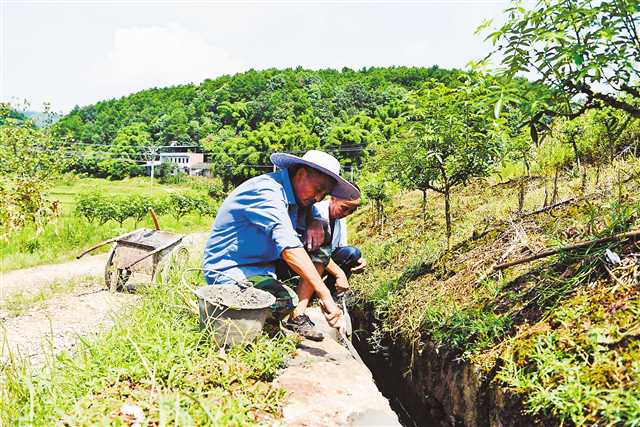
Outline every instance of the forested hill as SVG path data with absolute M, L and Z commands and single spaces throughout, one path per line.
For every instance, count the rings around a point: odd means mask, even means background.
M 429 68 L 403 67 L 373 68 L 311 71 L 300 68 L 279 70 L 250 71 L 193 84 L 145 90 L 122 98 L 104 101 L 82 108 L 76 108 L 56 125 L 56 131 L 60 137 L 75 141 L 74 150 L 80 159 L 73 165 L 76 170 L 92 175 L 118 177 L 136 172 L 136 163 L 143 159 L 143 147 L 173 144 L 201 146 L 209 152 L 219 174 L 225 180 L 237 183 L 268 168 L 268 154 L 276 150 L 301 151 L 318 147 L 334 151 L 348 168 L 359 163 L 363 149 L 373 142 L 390 139 L 399 126 L 395 120 L 408 110 L 412 94 L 429 82 L 439 82 L 453 87 L 470 76 L 465 72 L 434 67 Z

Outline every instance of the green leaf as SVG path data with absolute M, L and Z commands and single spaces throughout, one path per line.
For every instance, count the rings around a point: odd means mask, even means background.
M 503 104 L 504 95 L 502 93 L 500 97 L 498 100 L 495 105 L 494 110 L 494 116 L 497 120 L 498 119 L 501 113 L 502 108 Z
M 576 65 L 582 65 L 583 62 L 583 58 L 581 54 L 574 54 L 573 56 L 573 60 Z

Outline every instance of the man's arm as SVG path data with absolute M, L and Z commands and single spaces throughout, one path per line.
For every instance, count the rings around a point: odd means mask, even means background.
M 326 271 L 330 274 L 335 277 L 336 281 L 335 282 L 336 290 L 338 294 L 341 294 L 348 290 L 350 286 L 347 279 L 346 275 L 342 269 L 330 258 L 328 265 L 326 267 Z
M 329 290 L 324 283 L 307 253 L 303 248 L 298 247 L 296 248 L 288 248 L 282 251 L 281 255 L 283 260 L 288 264 L 291 269 L 300 275 L 302 279 L 310 283 L 316 293 L 324 306 L 325 316 L 331 327 L 336 327 L 340 322 L 342 315 L 340 310 L 333 300 Z

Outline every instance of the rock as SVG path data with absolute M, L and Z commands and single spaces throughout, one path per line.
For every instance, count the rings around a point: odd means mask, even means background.
M 346 348 L 342 347 L 332 338 L 334 334 L 318 308 L 307 309 L 307 314 L 325 334 L 325 339 L 320 342 L 304 340 L 299 347 L 295 357 L 288 362 L 288 366 L 276 380 L 277 384 L 286 390 L 289 394 L 283 410 L 283 424 L 289 426 L 375 426 L 400 426 L 397 416 L 391 409 L 388 401 L 379 391 L 367 367 L 354 359 Z

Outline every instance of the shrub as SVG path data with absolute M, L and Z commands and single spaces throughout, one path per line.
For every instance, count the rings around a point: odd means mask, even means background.
M 182 194 L 180 193 L 171 193 L 169 197 L 170 211 L 173 217 L 178 221 L 179 221 L 185 216 L 192 212 L 196 211 L 197 207 L 197 203 L 196 199 L 191 195 L 187 193 Z
M 112 199 L 108 205 L 110 210 L 109 214 L 111 219 L 112 219 L 119 223 L 120 227 L 122 227 L 124 222 L 129 218 L 137 216 L 138 214 L 133 203 L 137 196 L 119 196 Z
M 77 215 L 85 218 L 90 222 L 96 221 L 101 224 L 104 224 L 111 220 L 118 222 L 121 227 L 128 218 L 133 218 L 137 225 L 144 217 L 147 213 L 148 209 L 152 208 L 156 214 L 160 215 L 168 212 L 170 206 L 165 199 L 153 199 L 149 196 L 137 195 L 138 194 L 112 197 L 105 196 L 97 192 L 88 192 L 79 194 L 76 200 L 76 206 L 75 210 Z
M 79 194 L 76 199 L 76 206 L 75 211 L 77 215 L 92 223 L 96 221 L 100 224 L 104 224 L 113 219 L 122 226 L 127 219 L 132 218 L 137 225 L 147 214 L 149 207 L 158 215 L 171 214 L 178 222 L 187 215 L 195 213 L 201 216 L 214 216 L 217 210 L 217 205 L 208 195 L 202 192 L 171 192 L 168 198 L 154 198 L 144 195 L 136 194 L 113 196 L 106 196 L 98 192 L 93 191 Z
M 97 165 L 101 172 L 111 179 L 120 180 L 129 177 L 140 175 L 143 173 L 143 168 L 133 160 L 128 159 L 124 160 L 116 160 L 110 159 L 101 161 Z
M 212 178 L 197 176 L 187 176 L 185 182 L 190 188 L 199 192 L 205 192 L 213 199 L 222 199 L 227 194 L 225 193 L 222 181 L 218 178 Z
M 40 233 L 41 224 L 46 221 L 51 212 L 43 193 L 55 180 L 64 166 L 65 158 L 57 142 L 52 139 L 48 131 L 36 129 L 29 123 L 16 119 L 12 109 L 8 104 L 0 103 L 0 224 L 2 228 L 2 235 L 18 230 L 31 222 L 36 224 Z
M 394 190 L 393 186 L 385 176 L 381 173 L 365 173 L 361 176 L 360 185 L 363 195 L 363 199 L 368 199 L 372 201 L 375 209 L 375 221 L 383 224 L 385 215 L 384 212 L 384 204 L 390 200 Z
M 129 205 L 129 212 L 131 217 L 135 220 L 136 226 L 147 214 L 149 208 L 153 208 L 154 201 L 151 197 L 143 195 L 134 195 L 128 199 Z M 156 209 L 154 211 L 157 215 Z
M 88 221 L 92 223 L 97 220 L 99 220 L 99 212 L 104 208 L 103 205 L 106 204 L 106 200 L 103 195 L 97 192 L 87 192 L 81 193 L 76 197 L 76 204 L 75 211 L 76 215 L 84 218 Z

